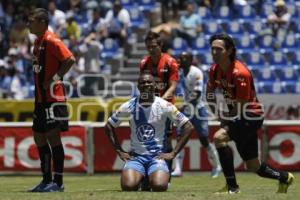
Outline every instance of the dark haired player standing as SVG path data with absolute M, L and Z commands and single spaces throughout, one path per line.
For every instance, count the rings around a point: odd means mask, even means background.
M 63 77 L 69 70 L 75 62 L 75 58 L 61 40 L 54 34 L 48 30 L 48 21 L 49 23 L 48 11 L 42 8 L 35 8 L 30 14 L 28 18 L 28 25 L 30 32 L 36 35 L 37 37 L 34 44 L 33 57 L 33 68 L 35 87 L 35 107 L 33 117 L 33 132 L 35 144 L 37 145 L 41 163 L 41 169 L 43 176 L 43 180 L 36 186 L 28 191 L 31 192 L 60 192 L 64 191 L 63 179 L 64 159 L 64 151 L 61 139 L 60 132 L 68 130 L 68 113 L 66 105 L 66 101 L 64 85 L 62 84 Z M 53 160 L 54 177 L 52 181 L 52 173 L 51 160 Z
M 257 173 L 260 177 L 275 179 L 279 181 L 279 187 L 277 193 L 286 193 L 288 188 L 292 183 L 294 179 L 292 173 L 277 170 L 273 168 L 266 163 L 258 161 L 258 143 L 257 132 L 263 123 L 263 112 L 262 107 L 256 96 L 253 78 L 250 72 L 245 65 L 236 59 L 236 48 L 232 38 L 226 34 L 213 35 L 210 39 L 211 52 L 214 63 L 210 69 L 209 78 L 207 85 L 207 100 L 213 113 L 217 115 L 221 123 L 221 127 L 214 135 L 214 140 L 219 156 L 220 161 L 226 181 L 226 186 L 217 193 L 235 194 L 240 192 L 239 187 L 236 180 L 233 161 L 233 154 L 231 149 L 228 145 L 228 141 L 233 140 L 241 157 L 246 164 L 248 170 Z M 218 112 L 216 109 L 216 102 L 215 89 L 221 89 L 228 107 L 229 112 Z

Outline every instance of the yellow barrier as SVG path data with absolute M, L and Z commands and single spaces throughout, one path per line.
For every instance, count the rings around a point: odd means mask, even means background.
M 123 103 L 127 101 L 130 98 L 114 98 L 104 101 L 100 98 L 82 98 L 78 99 L 68 99 L 69 121 L 82 121 L 101 122 L 105 122 L 110 115 Z M 34 107 L 34 101 L 31 99 L 25 100 L 20 101 L 14 100 L 0 100 L 0 122 L 28 122 L 32 121 L 32 115 Z M 178 98 L 177 102 L 182 102 L 182 100 Z

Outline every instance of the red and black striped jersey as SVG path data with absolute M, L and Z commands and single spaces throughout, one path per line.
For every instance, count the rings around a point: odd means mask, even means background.
M 224 98 L 227 104 L 229 109 L 231 109 L 235 102 L 239 100 L 246 101 L 249 103 L 246 108 L 248 112 L 258 115 L 262 115 L 263 113 L 262 105 L 259 102 L 257 98 L 252 75 L 248 68 L 244 64 L 237 60 L 232 62 L 227 72 L 223 72 L 220 66 L 216 64 L 212 65 L 209 72 L 209 78 L 208 82 L 207 87 L 213 90 L 217 88 L 221 89 L 223 92 Z
M 169 80 L 176 81 L 180 80 L 179 79 L 178 69 L 178 65 L 175 59 L 169 55 L 165 53 L 162 53 L 158 64 L 156 67 L 153 63 L 150 56 L 145 57 L 141 62 L 140 65 L 140 71 L 142 72 L 147 71 L 152 74 L 154 78 L 156 83 L 156 87 L 158 90 L 160 96 L 164 96 L 162 95 L 166 92 L 167 88 L 168 90 Z M 173 96 L 169 101 L 173 103 L 175 103 L 175 96 Z
M 35 102 L 38 103 L 57 102 L 61 102 L 66 101 L 64 84 L 62 82 L 56 83 L 51 92 L 51 88 L 45 89 L 43 88 L 43 84 L 47 81 L 51 79 L 58 71 L 61 65 L 61 63 L 72 56 L 72 54 L 65 45 L 59 37 L 50 31 L 46 31 L 43 35 L 39 37 L 35 40 L 33 52 L 34 57 L 33 64 L 33 68 L 35 87 Z

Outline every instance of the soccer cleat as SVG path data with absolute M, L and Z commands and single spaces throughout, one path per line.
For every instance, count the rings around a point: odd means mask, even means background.
M 41 191 L 44 192 L 64 192 L 64 185 L 59 186 L 55 183 L 50 183 Z
M 44 189 L 48 184 L 44 183 L 45 182 L 40 182 L 40 183 L 31 189 L 28 190 L 28 192 L 42 192 Z
M 217 167 L 212 169 L 211 173 L 211 177 L 213 178 L 217 178 L 220 174 L 222 170 L 220 166 Z
M 277 193 L 287 193 L 288 188 L 291 184 L 292 185 L 293 182 L 295 178 L 294 177 L 292 173 L 288 172 L 288 177 L 287 181 L 283 183 L 279 183 L 279 187 L 278 188 Z
M 183 171 L 175 170 L 171 173 L 172 178 L 173 177 L 181 177 L 183 175 L 182 172 Z
M 236 194 L 241 193 L 239 187 L 235 188 L 229 188 L 227 184 L 225 186 L 216 192 L 214 193 L 217 194 Z

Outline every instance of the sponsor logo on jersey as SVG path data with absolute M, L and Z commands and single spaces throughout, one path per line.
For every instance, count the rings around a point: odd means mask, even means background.
M 136 130 L 137 137 L 140 142 L 143 142 L 150 141 L 154 138 L 155 134 L 155 130 L 153 126 L 151 124 L 145 123 L 140 125 L 139 125 Z

